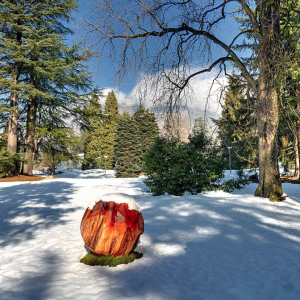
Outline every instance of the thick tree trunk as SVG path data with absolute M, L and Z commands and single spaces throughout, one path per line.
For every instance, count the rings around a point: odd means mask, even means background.
M 18 131 L 17 133 L 18 125 L 18 94 L 14 90 L 12 93 L 11 91 L 10 102 L 10 107 L 11 109 L 8 122 L 8 132 L 7 147 L 7 151 L 14 153 L 17 153 L 17 149 Z M 19 78 L 21 71 L 21 66 L 15 66 L 12 70 L 12 74 L 14 89 L 18 86 L 19 82 Z M 17 32 L 16 38 L 16 42 L 20 45 L 21 45 L 22 36 L 22 32 Z M 21 25 L 20 20 L 18 20 L 16 24 Z
M 7 141 L 7 151 L 14 153 L 17 153 L 17 146 L 18 134 L 17 130 L 18 126 L 18 95 L 14 92 L 12 92 L 11 95 L 10 102 L 10 106 L 11 110 L 9 116 L 8 126 Z M 14 84 L 18 84 L 18 80 L 16 78 Z
M 264 78 L 261 78 L 260 91 L 257 117 L 259 141 L 259 185 L 255 192 L 255 196 L 269 198 L 272 202 L 280 199 L 283 193 L 280 178 L 278 163 L 278 158 L 277 135 L 279 119 L 278 108 L 277 93 L 275 88 L 270 88 L 266 89 L 266 85 L 264 82 Z
M 23 166 L 23 174 L 28 175 L 33 175 L 33 170 L 34 160 L 36 152 L 35 141 L 35 133 L 36 111 L 36 105 L 35 100 L 31 99 L 28 104 L 27 119 L 26 125 L 25 140 L 25 157 L 24 157 L 27 161 Z
M 279 118 L 278 97 L 277 92 L 280 88 L 278 81 L 278 77 L 280 72 L 280 59 L 281 55 L 280 48 L 280 0 L 275 0 L 271 4 L 268 0 L 264 0 L 259 2 L 260 10 L 259 20 L 261 25 L 259 34 L 260 38 L 260 42 L 257 51 L 259 63 L 260 74 L 259 78 L 257 106 L 257 120 L 259 144 L 259 185 L 255 192 L 256 196 L 268 198 L 272 201 L 280 200 L 283 193 L 280 178 L 278 163 L 278 142 L 277 137 Z

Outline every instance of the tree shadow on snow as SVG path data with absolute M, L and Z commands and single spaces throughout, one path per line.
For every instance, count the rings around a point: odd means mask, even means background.
M 51 282 L 57 280 L 56 276 L 58 276 L 58 268 L 60 261 L 57 255 L 49 252 L 45 252 L 40 266 L 41 270 L 37 273 L 32 272 L 26 276 L 26 272 L 21 278 L 10 278 L 9 281 L 14 281 L 12 285 L 10 290 L 3 289 L 1 292 L 1 300 L 37 300 L 54 299 L 51 293 L 50 288 Z
M 60 224 L 65 224 L 67 221 L 63 218 L 78 209 L 77 207 L 69 207 L 72 194 L 75 190 L 72 184 L 65 182 L 38 182 L 14 185 L 7 187 L 0 187 L 0 247 L 11 245 L 15 245 L 23 241 L 32 239 L 37 232 L 42 229 L 48 229 L 53 226 Z
M 146 246 L 146 252 L 143 258 L 113 271 L 105 267 L 99 267 L 99 276 L 104 276 L 108 278 L 112 288 L 110 294 L 114 299 L 122 299 L 127 297 L 133 299 L 187 299 L 191 300 L 212 299 L 296 299 L 300 291 L 298 282 L 300 275 L 300 265 L 299 261 L 300 239 L 299 213 L 294 214 L 299 208 L 292 204 L 284 205 L 271 203 L 266 199 L 256 198 L 261 199 L 263 206 L 250 202 L 236 202 L 237 197 L 245 197 L 241 195 L 235 194 L 226 198 L 201 195 L 201 202 L 196 195 L 185 198 L 168 196 L 150 198 L 145 195 L 138 195 L 134 197 L 144 208 L 143 213 L 145 221 L 145 232 L 141 240 Z M 292 198 L 298 203 L 298 199 Z

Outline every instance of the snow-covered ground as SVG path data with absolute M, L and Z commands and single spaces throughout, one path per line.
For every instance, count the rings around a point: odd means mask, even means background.
M 61 171 L 63 173 L 54 175 L 54 177 L 61 178 L 78 178 L 82 179 L 103 178 L 114 178 L 115 176 L 115 171 L 113 170 L 105 170 L 107 171 L 100 169 L 96 169 L 83 171 L 73 168 L 67 168 Z M 43 174 L 40 170 L 33 170 L 34 175 L 39 175 L 43 177 L 45 177 L 49 176 L 48 174 L 44 175 L 40 175 Z
M 88 178 L 89 173 L 68 175 L 76 178 L 60 178 L 35 182 L 0 183 L 0 300 L 87 299 L 116 300 L 129 299 L 167 299 L 186 300 L 211 299 L 234 300 L 299 299 L 300 291 L 300 186 L 286 183 L 283 190 L 290 196 L 283 203 L 272 203 L 265 199 L 252 197 L 257 184 L 250 184 L 244 190 L 236 191 L 230 194 L 221 191 L 180 197 L 170 196 L 153 197 L 143 183 L 143 178 L 131 179 L 104 178 L 100 173 L 99 179 L 79 179 L 84 175 Z M 84 247 L 79 228 L 84 211 L 90 202 L 99 200 L 100 196 L 108 193 L 126 193 L 133 197 L 141 206 L 145 221 L 145 232 L 141 237 L 141 249 L 145 252 L 143 258 L 127 265 L 121 265 L 116 268 L 102 267 L 92 267 L 79 263 L 79 259 L 84 251 Z M 94 176 L 96 171 L 92 171 L 90 176 Z

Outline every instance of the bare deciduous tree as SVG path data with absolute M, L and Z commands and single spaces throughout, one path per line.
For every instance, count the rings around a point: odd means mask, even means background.
M 206 72 L 210 72 L 213 68 L 219 68 L 219 73 L 225 72 L 229 62 L 240 70 L 242 75 L 248 82 L 255 93 L 258 100 L 255 108 L 256 113 L 259 138 L 259 158 L 260 180 L 255 195 L 268 198 L 274 201 L 280 198 L 283 193 L 280 180 L 278 165 L 277 135 L 279 118 L 278 105 L 278 96 L 282 56 L 282 47 L 283 41 L 280 32 L 281 11 L 293 8 L 279 1 L 259 0 L 254 1 L 246 0 L 132 0 L 124 1 L 98 0 L 93 12 L 86 21 L 91 33 L 97 34 L 96 44 L 100 46 L 101 57 L 108 56 L 119 63 L 116 72 L 122 80 L 127 73 L 146 74 L 150 89 L 160 88 L 153 102 L 163 103 L 170 111 L 174 111 L 178 106 L 184 104 L 186 90 L 194 77 Z M 249 24 L 249 28 L 237 30 L 231 41 L 226 43 L 218 36 L 219 28 L 227 19 L 245 14 Z M 255 70 L 249 65 L 245 64 L 240 52 L 234 47 L 243 40 L 253 45 L 253 55 L 256 59 Z M 215 53 L 215 49 L 219 49 L 219 57 Z

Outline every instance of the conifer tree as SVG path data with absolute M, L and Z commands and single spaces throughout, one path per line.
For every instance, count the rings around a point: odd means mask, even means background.
M 74 161 L 78 162 L 77 154 L 73 150 L 75 145 L 79 143 L 79 138 L 75 134 L 75 133 L 71 128 L 65 127 L 54 126 L 49 122 L 47 125 L 51 127 L 51 129 L 44 132 L 43 137 L 43 142 L 39 146 L 39 153 L 41 153 L 42 161 L 45 165 L 45 162 L 49 167 L 53 168 L 53 173 L 55 173 L 55 166 L 59 164 L 64 161 Z
M 21 93 L 21 89 L 26 86 L 26 83 L 21 81 L 23 65 L 25 61 L 24 53 L 23 36 L 27 16 L 25 12 L 26 1 L 1 1 L 0 6 L 0 77 L 1 99 L 2 112 L 5 107 L 8 114 L 7 149 L 10 152 L 17 153 L 17 140 L 18 116 L 19 94 Z
M 224 164 L 220 159 L 220 150 L 211 143 L 211 139 L 202 132 L 196 136 L 190 137 L 190 143 L 181 142 L 178 137 L 166 138 L 161 137 L 157 138 L 155 142 L 145 156 L 145 170 L 148 176 L 144 182 L 151 190 L 154 195 L 160 195 L 168 193 L 172 195 L 181 196 L 186 192 L 194 194 L 213 188 L 211 184 L 223 176 Z
M 83 170 L 96 168 L 100 164 L 102 155 L 103 121 L 103 116 L 101 108 L 101 105 L 99 101 L 100 96 L 98 90 L 94 90 L 90 100 L 89 105 L 87 110 L 86 125 L 86 129 L 84 135 L 84 159 L 82 165 Z
M 140 172 L 140 161 L 141 149 L 139 139 L 139 130 L 136 122 L 134 118 L 130 117 L 128 113 L 126 113 L 119 118 L 116 132 L 115 145 L 116 169 L 116 177 L 138 177 Z
M 225 95 L 224 104 L 222 112 L 222 117 L 218 120 L 212 120 L 219 126 L 219 136 L 222 146 L 227 154 L 228 147 L 232 147 L 233 158 L 232 162 L 234 167 L 238 169 L 242 167 L 244 168 L 257 167 L 258 161 L 258 143 L 257 132 L 255 129 L 255 122 L 256 122 L 252 107 L 254 99 L 245 93 L 246 88 L 242 83 L 240 79 L 236 74 L 232 74 L 229 78 L 229 83 Z
M 23 130 L 25 137 L 24 143 L 25 149 L 25 157 L 28 161 L 23 167 L 23 174 L 32 175 L 33 162 L 37 148 L 38 132 L 43 132 L 41 126 L 51 119 L 54 123 L 59 123 L 66 127 L 65 120 L 78 113 L 82 104 L 76 103 L 82 99 L 78 96 L 89 87 L 90 80 L 82 64 L 86 58 L 86 54 L 80 55 L 76 45 L 71 47 L 67 46 L 64 40 L 64 36 L 72 32 L 65 25 L 65 21 L 69 21 L 71 11 L 77 7 L 77 0 L 41 1 L 18 1 L 2 1 L 0 13 L 1 28 L 0 30 L 2 42 L 0 48 L 1 65 L 0 70 L 0 87 L 6 92 L 1 99 L 2 108 L 10 102 L 8 134 L 8 144 L 7 149 L 12 152 L 16 151 L 17 130 L 19 113 L 24 111 L 27 116 L 21 116 L 25 123 Z M 10 94 L 10 99 L 6 98 L 5 94 Z
M 194 126 L 192 130 L 192 135 L 195 136 L 196 136 L 202 133 L 209 137 L 210 133 L 210 132 L 207 126 L 207 124 L 205 120 L 202 116 L 200 116 L 195 119 Z
M 155 141 L 155 140 L 159 135 L 159 128 L 154 113 L 149 111 L 150 110 L 146 109 L 142 106 L 134 113 L 133 117 L 136 122 L 138 126 L 138 138 L 140 142 L 141 154 L 140 161 L 141 159 L 141 167 L 143 167 L 144 161 L 144 157 L 145 153 L 149 150 Z
M 104 124 L 103 129 L 103 136 L 102 149 L 103 156 L 107 156 L 106 165 L 107 169 L 112 169 L 115 164 L 115 157 L 114 146 L 116 133 L 116 129 L 119 115 L 117 98 L 116 97 L 114 91 L 109 92 L 105 102 L 105 107 L 103 116 L 104 116 L 103 120 Z M 104 159 L 101 163 L 102 169 L 104 166 Z

